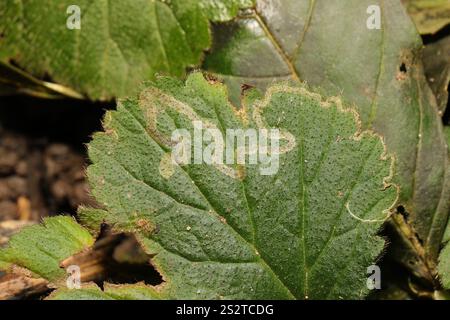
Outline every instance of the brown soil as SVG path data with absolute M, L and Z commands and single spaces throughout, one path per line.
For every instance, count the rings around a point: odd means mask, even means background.
M 94 131 L 101 130 L 101 120 L 105 108 L 112 106 L 68 100 L 51 101 L 25 97 L 0 97 L 0 221 L 12 219 L 38 221 L 43 217 L 58 214 L 75 214 L 79 205 L 95 205 L 94 201 L 89 194 L 89 187 L 85 177 L 85 169 L 88 164 L 85 145 Z

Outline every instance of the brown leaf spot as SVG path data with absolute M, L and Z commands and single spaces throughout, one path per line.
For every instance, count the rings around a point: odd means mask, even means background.
M 135 224 L 138 229 L 142 232 L 146 234 L 152 234 L 156 229 L 154 225 L 148 220 L 143 218 L 141 218 L 137 220 Z

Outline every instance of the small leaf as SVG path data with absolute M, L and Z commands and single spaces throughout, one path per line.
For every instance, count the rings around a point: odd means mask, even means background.
M 14 265 L 25 268 L 32 272 L 35 276 L 44 278 L 53 282 L 61 278 L 66 274 L 65 270 L 60 267 L 60 262 L 69 257 L 93 245 L 94 241 L 93 237 L 71 217 L 58 216 L 60 217 L 44 218 L 42 225 L 35 225 L 23 228 L 18 234 L 12 236 L 7 247 L 0 250 L 0 268 L 7 269 Z
M 287 299 L 362 298 L 367 291 L 367 267 L 375 262 L 385 243 L 376 234 L 397 197 L 397 188 L 390 185 L 393 160 L 385 154 L 383 142 L 376 134 L 361 131 L 355 112 L 344 109 L 337 98 L 325 100 L 301 87 L 293 87 L 283 84 L 271 87 L 263 98 L 255 91 L 247 92 L 244 108 L 238 112 L 228 101 L 227 90 L 221 83 L 205 80 L 199 72 L 190 76 L 185 84 L 169 78 L 162 78 L 143 90 L 137 98 L 120 101 L 116 111 L 107 112 L 104 122 L 104 132 L 95 134 L 89 146 L 89 155 L 93 163 L 88 169 L 93 194 L 105 208 L 93 222 L 102 220 L 113 225 L 116 231 L 134 232 L 152 258 L 152 263 L 163 277 L 164 283 L 156 289 L 163 298 L 182 299 Z M 193 136 L 193 120 L 201 121 L 209 128 L 214 128 L 224 135 L 227 129 L 278 129 L 280 133 L 279 168 L 273 175 L 261 175 L 264 164 L 176 164 L 170 161 L 172 149 L 171 134 L 175 129 L 185 129 Z
M 150 300 L 161 299 L 161 298 L 157 291 L 150 287 L 142 284 L 126 285 L 117 285 L 105 284 L 103 291 L 93 283 L 89 285 L 84 285 L 82 289 L 72 290 L 65 288 L 61 288 L 52 293 L 48 298 L 51 300 Z

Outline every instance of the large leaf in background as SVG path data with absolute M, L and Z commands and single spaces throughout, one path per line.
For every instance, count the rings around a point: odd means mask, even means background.
M 450 0 L 402 0 L 406 7 L 416 26 L 418 30 L 421 34 L 431 34 L 435 33 L 450 23 Z
M 397 188 L 390 185 L 393 166 L 393 159 L 386 156 L 382 139 L 369 132 L 361 132 L 355 112 L 343 109 L 338 98 L 325 100 L 301 87 L 273 86 L 263 98 L 253 90 L 245 96 L 245 108 L 238 112 L 229 102 L 226 87 L 219 83 L 206 81 L 199 72 L 190 76 L 185 83 L 164 77 L 142 91 L 138 98 L 121 101 L 115 111 L 106 113 L 103 133 L 97 133 L 89 145 L 89 154 L 93 164 L 87 168 L 93 194 L 106 210 L 83 210 L 83 221 L 107 221 L 115 230 L 135 233 L 152 258 L 152 263 L 163 277 L 164 283 L 156 289 L 163 298 L 197 299 L 205 298 L 252 299 L 329 298 L 361 298 L 366 294 L 367 267 L 373 263 L 383 248 L 384 240 L 375 235 L 397 197 Z M 279 170 L 272 175 L 261 175 L 260 170 L 267 165 L 218 165 L 196 164 L 175 165 L 171 160 L 171 137 L 173 130 L 183 128 L 192 134 L 194 120 L 202 121 L 204 128 L 214 128 L 225 134 L 225 129 L 280 128 L 280 140 L 279 159 Z
M 60 267 L 60 263 L 65 259 L 88 248 L 93 245 L 94 241 L 93 237 L 71 217 L 60 216 L 60 217 L 47 218 L 43 220 L 43 224 L 26 227 L 17 234 L 12 236 L 6 248 L 0 249 L 0 268 L 4 270 L 8 270 L 16 266 L 24 268 L 32 272 L 34 277 L 41 277 L 52 282 L 56 282 L 61 279 L 66 275 L 66 271 Z
M 67 8 L 75 2 L 67 0 L 2 0 L 0 4 L 0 59 L 7 62 L 11 60 L 30 73 L 38 77 L 50 76 L 53 81 L 72 88 L 92 99 L 108 99 L 118 96 L 130 94 L 144 80 L 153 78 L 156 72 L 179 76 L 183 75 L 187 66 L 194 66 L 199 64 L 203 51 L 210 46 L 210 34 L 208 17 L 216 21 L 232 18 L 238 11 L 239 7 L 252 6 L 252 0 L 173 0 L 169 1 L 155 0 L 80 0 L 75 3 L 81 9 L 81 29 L 69 30 L 65 24 L 70 15 L 66 13 Z
M 303 79 L 312 86 L 320 88 L 324 94 L 342 94 L 346 103 L 356 105 L 365 128 L 371 128 L 384 136 L 389 151 L 396 154 L 398 171 L 395 180 L 401 187 L 400 202 L 409 214 L 409 218 L 428 254 L 432 265 L 436 263 L 439 248 L 449 212 L 450 178 L 444 179 L 449 166 L 447 148 L 435 99 L 425 79 L 419 53 L 422 46 L 421 40 L 400 1 L 349 0 L 345 1 L 333 0 L 300 1 L 296 0 L 259 0 L 255 9 L 226 26 L 219 26 L 216 31 L 213 52 L 205 61 L 205 68 L 220 75 L 228 84 L 236 102 L 242 83 L 251 84 L 263 88 L 276 79 Z M 381 29 L 367 29 L 366 22 L 370 16 L 367 12 L 368 7 L 377 4 L 381 7 Z

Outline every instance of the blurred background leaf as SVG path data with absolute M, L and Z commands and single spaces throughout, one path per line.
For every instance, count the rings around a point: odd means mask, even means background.
M 447 106 L 448 100 L 448 87 L 450 79 L 450 35 L 438 41 L 427 45 L 426 46 L 423 52 L 423 61 L 425 69 L 425 73 L 429 84 L 435 95 L 440 115 L 443 115 Z
M 418 30 L 421 34 L 431 34 L 435 33 L 445 26 L 450 23 L 450 0 L 402 0 L 406 7 L 416 26 Z
M 203 0 L 185 0 L 157 1 L 137 0 L 116 1 L 100 0 L 96 1 L 80 0 L 76 3 L 80 11 L 80 28 L 71 30 L 67 26 L 67 21 L 71 14 L 66 9 L 74 3 L 68 0 L 31 0 L 27 1 L 5 0 L 0 2 L 0 61 L 10 64 L 14 64 L 37 78 L 51 81 L 63 86 L 72 88 L 69 95 L 84 96 L 93 100 L 109 100 L 116 97 L 131 95 L 144 80 L 152 80 L 157 72 L 174 76 L 184 76 L 187 67 L 194 67 L 200 64 L 204 50 L 209 48 L 211 41 L 209 21 L 221 21 L 233 18 L 241 8 L 253 5 L 253 0 L 231 0 L 225 1 Z M 47 90 L 37 90 L 36 84 L 24 82 L 32 88 L 22 87 L 21 92 L 29 92 L 43 96 L 52 96 Z M 56 85 L 46 82 L 41 84 L 53 91 L 65 94 L 69 92 Z M 7 87 L 1 90 L 9 94 L 11 89 Z

